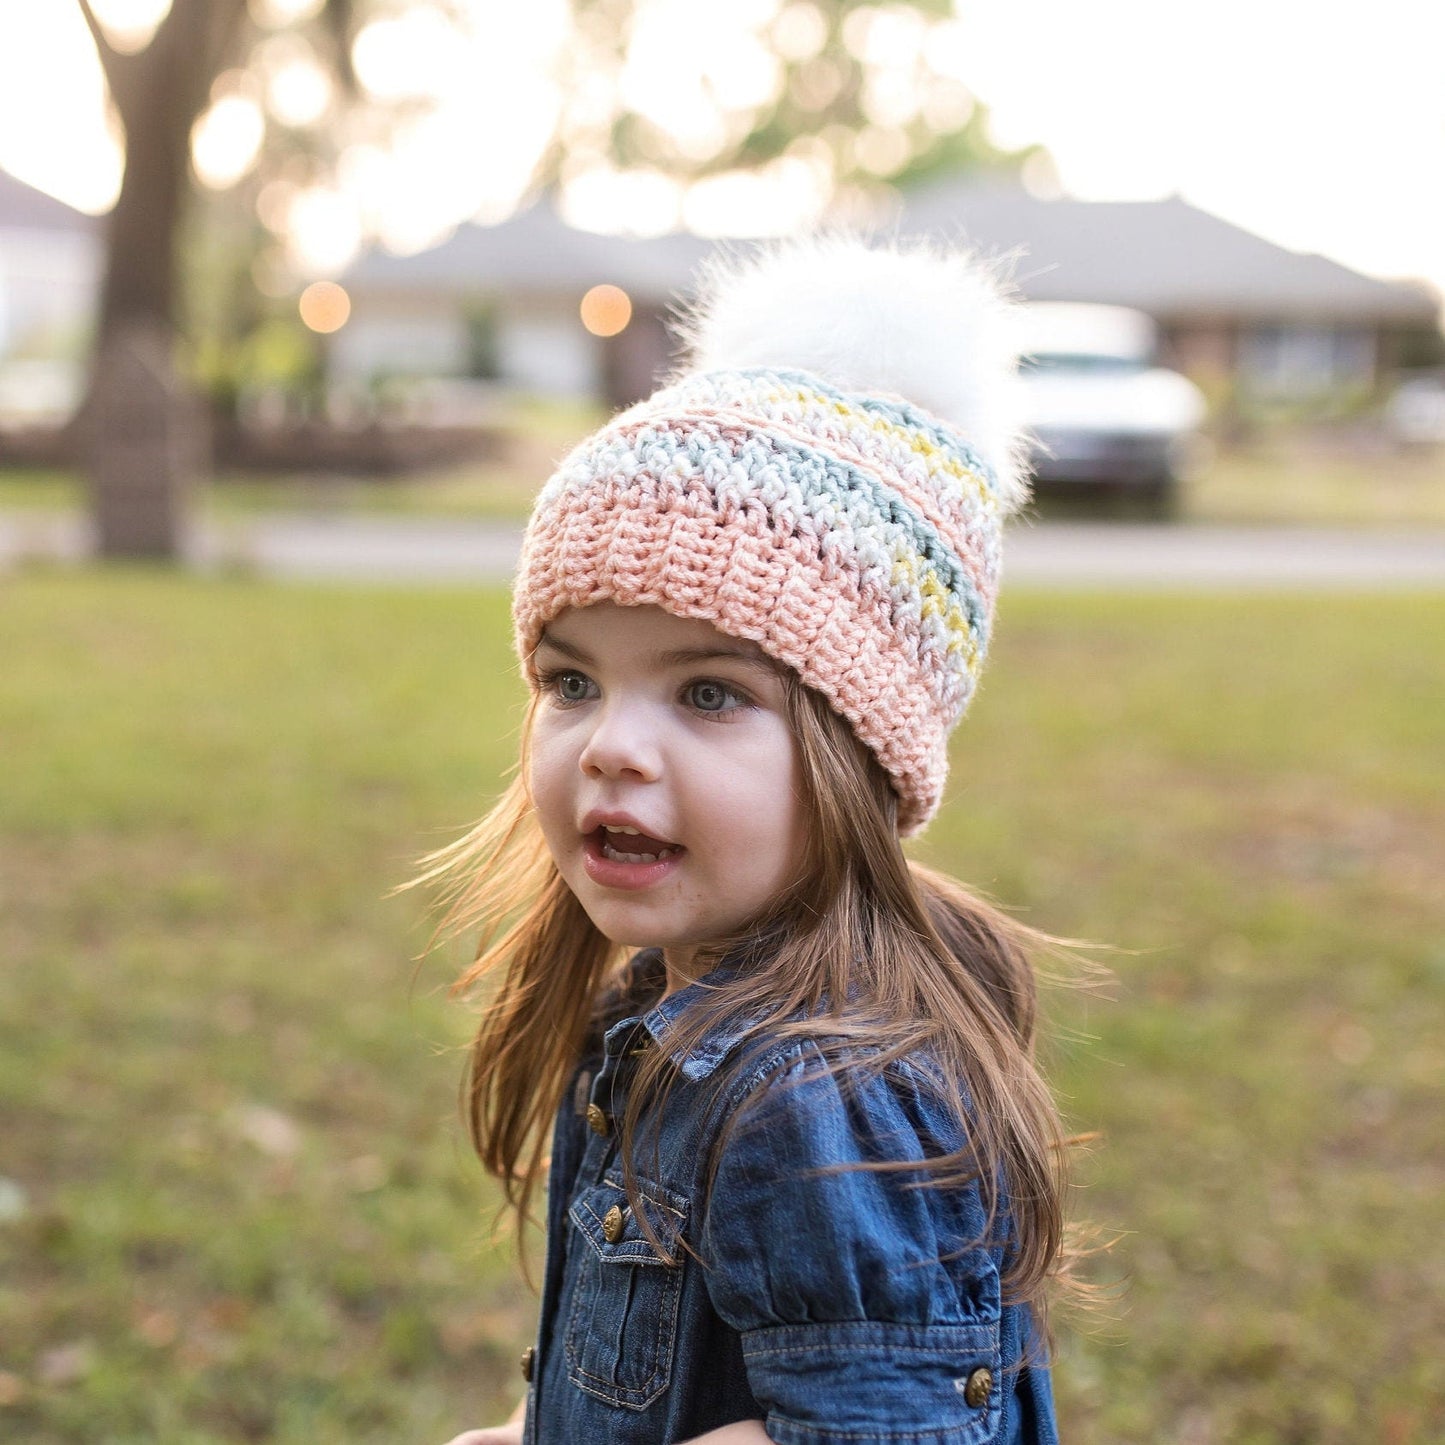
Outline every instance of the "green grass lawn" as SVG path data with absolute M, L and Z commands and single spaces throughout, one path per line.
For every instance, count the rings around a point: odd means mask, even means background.
M 466 1013 L 440 996 L 456 954 L 412 966 L 426 933 L 415 896 L 385 897 L 418 852 L 452 836 L 483 809 L 515 751 L 515 680 L 500 592 L 288 587 L 125 572 L 25 573 L 0 583 L 0 1440 L 51 1442 L 433 1442 L 510 1409 L 534 1308 L 455 1117 Z M 1117 944 L 1108 996 L 1051 990 L 1053 1071 L 1073 1125 L 1104 1135 L 1082 1167 L 1078 1210 L 1119 1239 L 1093 1273 L 1117 1287 L 1102 1319 L 1061 1328 L 1057 1393 L 1070 1445 L 1430 1442 L 1445 1433 L 1442 1040 L 1445 987 L 1445 596 L 1224 598 L 1006 594 L 992 670 L 956 745 L 952 799 L 922 851 L 1047 929 Z

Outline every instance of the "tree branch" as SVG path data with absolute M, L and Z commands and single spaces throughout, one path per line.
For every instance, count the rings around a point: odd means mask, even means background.
M 124 122 L 131 108 L 133 92 L 139 82 L 137 77 L 141 68 L 139 55 L 124 54 L 113 46 L 100 23 L 92 7 L 91 0 L 76 0 L 92 39 L 111 97 Z
M 108 54 L 114 54 L 113 48 L 101 27 L 94 13 L 90 0 L 77 0 L 83 18 L 103 59 Z

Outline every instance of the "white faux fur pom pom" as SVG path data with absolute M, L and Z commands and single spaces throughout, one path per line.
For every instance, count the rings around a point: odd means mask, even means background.
M 1014 509 L 1025 501 L 1027 488 L 1017 402 L 1014 309 L 999 279 L 977 257 L 920 246 L 870 245 L 851 237 L 825 236 L 784 243 L 742 261 L 720 261 L 705 271 L 699 301 L 687 326 L 691 369 L 701 371 L 760 367 L 808 371 L 842 390 L 903 398 L 950 424 L 995 471 L 1006 507 Z

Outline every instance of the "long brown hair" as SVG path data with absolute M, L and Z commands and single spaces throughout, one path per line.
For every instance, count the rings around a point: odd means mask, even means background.
M 1035 1061 L 1036 989 L 1031 954 L 1059 951 L 1060 942 L 1013 919 L 956 882 L 905 858 L 896 828 L 896 798 L 885 772 L 826 701 L 785 670 L 787 709 L 799 752 L 808 840 L 797 882 L 738 938 L 717 940 L 717 958 L 748 944 L 762 960 L 676 1020 L 675 1048 L 687 1051 L 723 1014 L 755 1017 L 749 1034 L 801 1034 L 818 1040 L 837 1067 L 865 1044 L 870 1068 L 922 1051 L 933 1061 L 938 1090 L 968 1128 L 966 1149 L 930 1161 L 931 1181 L 942 1186 L 976 1179 L 992 1223 L 1007 1200 L 1009 1246 L 1003 1280 L 1006 1299 L 1028 1301 L 1043 1315 L 1063 1244 L 1064 1140 L 1059 1114 Z M 465 1109 L 475 1150 L 523 1220 L 544 1170 L 551 1121 L 624 954 L 596 930 L 552 863 L 526 793 L 526 744 L 520 774 L 484 821 L 456 843 L 427 857 L 417 882 L 439 884 L 444 908 L 438 934 L 482 931 L 476 957 L 452 988 L 484 999 L 466 1076 Z M 638 1119 L 668 1090 L 669 1055 L 653 1049 L 642 1057 L 621 1130 L 624 1170 L 631 1188 Z

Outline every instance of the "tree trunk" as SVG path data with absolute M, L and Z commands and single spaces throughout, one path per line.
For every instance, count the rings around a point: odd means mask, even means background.
M 189 187 L 189 136 L 243 13 L 245 0 L 175 0 L 145 51 L 129 57 L 110 48 L 86 1 L 79 0 L 93 34 L 125 132 L 126 160 L 120 195 L 109 219 L 106 268 L 94 346 L 89 394 L 82 418 L 82 451 L 100 556 L 174 558 L 183 551 L 189 506 L 206 451 L 199 406 L 175 366 L 178 298 L 177 249 Z
M 176 240 L 181 222 L 190 124 L 181 129 L 174 99 L 164 88 L 148 89 L 127 119 L 127 157 L 122 190 L 109 220 L 107 259 L 84 426 L 86 470 L 98 550 L 102 557 L 176 558 L 184 549 L 189 510 L 205 454 L 194 424 L 197 409 L 176 369 Z

